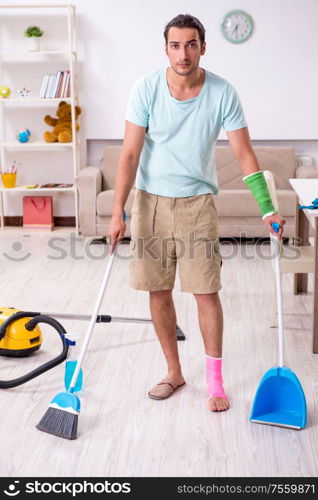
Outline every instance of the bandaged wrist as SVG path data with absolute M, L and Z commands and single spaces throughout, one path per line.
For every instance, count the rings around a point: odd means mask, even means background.
M 272 202 L 271 196 L 266 182 L 263 171 L 259 171 L 253 173 L 246 176 L 242 179 L 249 188 L 258 204 L 260 210 L 263 217 L 277 213 L 274 206 Z
M 278 212 L 270 212 L 265 214 L 262 216 L 263 221 L 266 217 L 267 217 L 272 215 Z

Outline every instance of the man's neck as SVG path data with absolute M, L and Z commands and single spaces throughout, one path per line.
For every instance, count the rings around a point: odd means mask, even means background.
M 167 71 L 167 79 L 169 86 L 181 92 L 186 91 L 204 84 L 203 83 L 205 78 L 205 71 L 201 68 L 198 67 L 194 72 L 188 75 L 182 76 L 184 75 L 178 75 L 170 66 Z

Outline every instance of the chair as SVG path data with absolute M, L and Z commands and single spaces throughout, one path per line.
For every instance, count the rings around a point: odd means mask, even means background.
M 300 246 L 296 245 L 289 245 L 287 248 L 281 245 L 281 268 L 282 276 L 286 273 L 313 273 L 315 264 L 314 255 L 314 247 L 311 245 Z M 264 174 L 272 199 L 275 209 L 279 211 L 279 207 L 277 198 L 277 194 L 273 175 L 271 171 L 265 169 Z M 270 321 L 270 327 L 275 327 L 276 325 L 277 306 L 276 299 L 276 283 L 274 279 L 274 297 Z M 273 237 L 270 233 L 271 250 L 272 256 L 274 251 L 274 244 Z M 272 260 L 272 267 L 275 268 L 274 258 Z

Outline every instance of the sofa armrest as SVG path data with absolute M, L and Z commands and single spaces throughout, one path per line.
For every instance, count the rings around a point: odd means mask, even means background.
M 312 178 L 318 178 L 318 169 L 313 166 L 300 165 L 296 170 L 295 175 L 296 179 L 297 178 L 309 179 Z
M 80 185 L 84 182 L 79 178 L 85 177 L 89 177 L 93 179 L 95 179 L 96 191 L 96 195 L 101 192 L 102 188 L 102 175 L 100 169 L 94 166 L 87 166 L 79 171 L 78 175 L 75 180 L 79 180 Z
M 78 188 L 79 200 L 78 205 L 79 215 L 79 228 L 82 235 L 87 236 L 96 236 L 96 200 L 97 194 L 101 192 L 102 184 L 102 178 L 100 170 L 96 167 L 92 166 L 87 167 L 83 168 L 75 179 L 75 184 Z

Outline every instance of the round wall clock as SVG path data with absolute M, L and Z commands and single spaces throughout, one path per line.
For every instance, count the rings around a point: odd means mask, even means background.
M 225 15 L 221 25 L 221 30 L 223 35 L 229 42 L 234 43 L 241 43 L 246 41 L 251 35 L 253 31 L 254 25 L 253 20 L 251 16 L 245 12 L 241 10 L 234 10 L 229 12 Z

